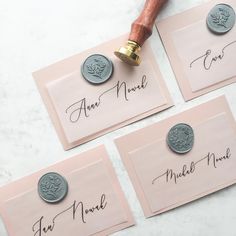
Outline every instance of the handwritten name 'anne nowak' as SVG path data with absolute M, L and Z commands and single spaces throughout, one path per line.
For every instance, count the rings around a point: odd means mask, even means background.
M 100 94 L 96 100 L 91 103 L 88 102 L 88 98 L 83 98 L 70 105 L 70 106 L 66 108 L 65 113 L 69 115 L 69 119 L 71 123 L 76 123 L 82 118 L 88 118 L 93 110 L 98 109 L 101 105 L 104 98 L 106 94 L 111 93 L 115 94 L 114 95 L 114 99 L 118 99 L 120 97 L 124 99 L 126 100 L 124 101 L 129 101 L 129 96 L 141 90 L 143 90 L 147 87 L 148 83 L 148 79 L 146 75 L 143 75 L 140 83 L 132 87 L 128 87 L 127 83 L 124 81 L 122 82 L 118 81 L 114 86 Z

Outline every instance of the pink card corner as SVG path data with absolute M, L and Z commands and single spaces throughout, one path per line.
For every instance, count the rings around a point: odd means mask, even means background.
M 167 18 L 159 22 L 156 22 L 156 26 L 159 32 L 173 70 L 184 98 L 187 101 L 219 88 L 236 82 L 236 74 L 232 59 L 235 54 L 236 44 L 234 38 L 236 28 L 235 27 L 228 33 L 220 37 L 213 34 L 207 29 L 206 22 L 206 18 L 211 8 L 217 4 L 222 3 L 218 0 L 212 0 L 198 6 L 183 12 Z M 229 0 L 224 3 L 231 5 L 235 9 L 236 5 L 233 0 Z M 196 61 L 194 61 L 210 49 L 211 54 L 202 57 Z M 231 50 L 226 52 L 226 45 L 231 45 Z M 196 34 L 201 34 L 200 38 L 195 39 Z M 189 44 L 185 44 L 186 41 L 192 42 Z M 222 58 L 222 49 L 223 51 L 224 56 Z M 212 59 L 218 57 L 218 60 Z
M 56 164 L 50 167 L 23 178 L 1 188 L 0 201 L 1 214 L 6 225 L 10 236 L 23 235 L 28 231 L 26 222 L 31 223 L 32 219 L 42 214 L 46 214 L 42 223 L 46 224 L 53 215 L 68 206 L 70 202 L 73 198 L 80 197 L 83 201 L 84 206 L 91 204 L 97 199 L 96 195 L 100 195 L 104 191 L 104 201 L 108 207 L 104 209 L 104 213 L 97 212 L 97 216 L 84 215 L 84 220 L 90 221 L 90 226 L 87 227 L 80 223 L 80 232 L 84 231 L 84 235 L 107 235 L 131 226 L 135 224 L 134 220 L 111 163 L 109 159 L 108 155 L 104 146 L 98 146 L 98 147 Z M 49 205 L 43 202 L 39 198 L 36 190 L 37 182 L 42 173 L 55 171 L 64 175 L 67 179 L 69 183 L 69 193 L 67 198 L 63 202 L 56 206 Z M 65 215 L 57 220 L 57 225 L 54 221 L 52 235 L 63 235 L 64 230 L 58 222 L 67 221 L 68 231 L 74 232 L 78 226 Z M 38 204 L 33 204 L 29 211 L 21 214 L 26 216 L 20 219 L 14 212 L 18 209 L 24 208 L 32 201 Z M 76 180 L 78 179 L 86 181 L 79 184 L 83 191 L 82 193 L 77 186 Z M 109 217 L 109 221 L 105 221 L 102 217 L 104 214 Z M 93 179 L 99 182 L 93 187 L 92 185 Z M 99 217 L 99 224 L 94 224 L 94 220 L 97 221 L 96 217 Z M 89 197 L 85 193 L 94 192 Z M 77 217 L 79 220 L 79 211 L 77 211 Z M 24 227 L 19 226 L 22 222 Z M 111 216 L 116 212 L 115 217 Z M 86 184 L 91 182 L 91 186 Z M 39 228 L 35 233 L 39 233 Z M 19 227 L 22 229 L 19 232 Z M 102 179 L 105 181 L 98 181 Z M 23 199 L 29 199 L 26 201 Z
M 236 166 L 234 142 L 236 135 L 236 124 L 227 102 L 225 96 L 221 96 L 162 121 L 119 138 L 115 140 L 115 143 L 130 177 L 146 217 L 150 217 L 172 209 L 236 183 L 236 176 L 232 170 Z M 177 170 L 180 166 L 186 164 L 189 158 L 196 163 L 200 163 L 199 158 L 208 152 L 210 153 L 210 163 L 214 165 L 213 161 L 213 153 L 223 164 L 218 166 L 217 170 L 210 165 L 210 171 L 203 160 L 194 175 L 189 177 L 192 180 L 184 181 L 179 183 L 179 188 L 172 183 L 167 183 L 172 185 L 166 186 L 167 184 L 163 180 L 154 188 L 149 180 L 153 179 L 153 176 L 164 170 L 166 166 L 173 170 Z M 193 127 L 196 132 L 196 141 L 194 149 L 191 152 L 180 159 L 168 149 L 166 142 L 166 133 L 172 126 L 179 122 L 189 123 Z M 222 133 L 214 134 L 211 141 L 201 141 L 200 137 L 204 136 L 206 140 L 208 134 L 222 126 Z M 199 180 L 199 173 L 209 179 L 210 186 Z M 188 181 L 191 186 L 191 181 L 194 183 L 195 189 L 187 187 Z M 232 158 L 226 158 L 222 161 L 224 155 Z M 219 146 L 219 140 L 221 140 L 224 139 Z M 226 168 L 228 175 L 224 175 Z M 173 199 L 166 196 L 175 196 Z M 231 146 L 228 152 L 229 147 L 227 145 Z
M 143 62 L 139 68 L 131 68 L 114 57 L 112 49 L 123 43 L 126 36 L 122 36 L 101 45 L 69 58 L 33 73 L 33 75 L 42 98 L 56 130 L 60 140 L 65 150 L 69 149 L 76 146 L 112 131 L 116 129 L 129 124 L 152 114 L 171 107 L 173 103 L 163 79 L 148 42 L 144 47 L 142 51 Z M 92 104 L 87 104 L 90 101 L 96 101 L 96 96 L 110 88 L 112 88 L 117 81 L 119 81 L 119 92 L 124 89 L 123 83 L 126 83 L 127 94 L 124 101 L 122 101 L 124 95 L 120 94 L 119 99 L 116 106 L 121 107 L 124 111 L 111 117 L 107 114 L 110 110 L 110 106 L 108 102 L 104 101 L 104 105 L 96 109 L 86 118 L 83 113 L 79 118 L 80 126 L 75 122 L 75 124 L 71 123 L 65 113 L 66 108 L 75 103 L 76 100 L 80 100 L 78 96 L 78 91 L 80 91 L 82 97 L 86 98 L 86 106 L 92 107 Z M 105 84 L 95 88 L 82 79 L 78 65 L 90 54 L 100 52 L 112 59 L 115 69 L 112 79 Z M 146 87 L 154 91 L 148 91 L 149 97 L 147 98 L 145 90 L 138 89 L 132 89 L 133 86 L 138 87 L 144 87 L 144 81 L 138 81 L 140 76 L 145 76 L 151 86 Z M 94 126 L 92 120 L 95 115 L 97 120 L 96 125 L 99 121 L 99 126 Z M 139 104 L 138 109 L 131 109 L 134 102 Z M 102 115 L 103 114 L 110 118 L 106 123 Z M 115 101 L 109 93 L 109 99 L 114 105 Z M 67 96 L 62 100 L 60 94 L 67 94 Z M 135 90 L 141 95 L 130 94 Z M 87 90 L 89 94 L 88 98 L 83 95 Z M 143 103 L 144 100 L 149 100 L 148 105 Z M 79 88 L 75 91 L 75 85 Z M 67 92 L 73 88 L 73 92 Z M 89 129 L 80 128 L 85 126 Z M 129 80 L 124 79 L 128 76 Z M 84 90 L 79 89 L 83 86 Z

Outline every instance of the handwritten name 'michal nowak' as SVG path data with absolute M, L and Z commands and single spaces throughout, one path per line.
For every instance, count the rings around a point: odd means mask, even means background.
M 179 170 L 175 170 L 171 168 L 167 168 L 165 172 L 160 175 L 159 175 L 152 180 L 152 184 L 154 185 L 155 184 L 159 181 L 164 178 L 164 182 L 168 183 L 172 182 L 173 183 L 178 184 L 181 179 L 187 178 L 197 173 L 199 169 L 204 167 L 204 166 L 208 167 L 212 167 L 216 169 L 222 165 L 225 161 L 229 160 L 231 156 L 231 152 L 230 148 L 227 148 L 225 154 L 220 156 L 221 155 L 217 156 L 214 152 L 209 152 L 206 156 L 196 161 L 193 161 L 188 164 L 183 164 L 185 165 L 181 166 Z M 201 163 L 204 164 L 200 167 L 199 164 Z

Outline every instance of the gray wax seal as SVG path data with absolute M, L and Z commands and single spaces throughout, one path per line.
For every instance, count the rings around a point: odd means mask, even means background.
M 84 78 L 91 83 L 96 84 L 100 84 L 105 82 L 111 78 L 113 71 L 113 64 L 111 60 L 109 60 L 106 56 L 99 54 L 92 54 L 94 55 L 90 55 L 84 62 L 81 67 L 81 72 Z
M 67 194 L 68 192 L 68 184 L 64 177 L 63 177 L 59 174 L 54 172 L 50 172 L 45 174 L 40 178 L 40 179 L 38 183 L 38 192 L 40 197 L 45 201 L 49 203 L 57 203 L 63 200 Z
M 223 4 L 218 4 L 212 8 L 207 17 L 207 25 L 210 30 L 214 33 L 219 34 L 224 34 L 231 30 L 233 27 L 235 23 L 235 12 L 233 8 L 229 5 L 225 4 L 221 3 Z
M 194 133 L 192 127 L 187 124 L 181 123 L 179 123 L 172 127 L 168 133 L 167 138 L 167 143 L 170 149 L 175 152 L 179 154 L 183 154 L 188 152 L 192 149 L 194 141 Z

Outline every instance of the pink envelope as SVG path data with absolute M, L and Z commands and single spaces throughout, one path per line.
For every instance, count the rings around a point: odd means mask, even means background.
M 45 235 L 56 236 L 74 236 L 81 235 L 85 236 L 94 235 L 107 235 L 133 225 L 134 221 L 128 205 L 120 186 L 104 146 L 103 145 L 52 166 L 0 188 L 0 212 L 6 225 L 9 236 L 41 236 Z M 67 196 L 63 201 L 56 204 L 49 204 L 43 201 L 39 196 L 37 187 L 39 178 L 47 172 L 56 172 L 65 177 L 68 183 L 69 189 Z
M 122 62 L 114 56 L 113 51 L 121 45 L 125 43 L 127 36 L 123 36 L 76 55 L 38 71 L 33 74 L 42 97 L 63 146 L 66 150 L 93 139 L 106 133 L 114 130 L 172 106 L 172 102 L 159 70 L 150 46 L 148 42 L 142 50 L 142 64 L 138 67 L 132 67 Z M 113 61 L 114 67 L 114 72 L 112 78 L 107 82 L 103 84 L 95 86 L 87 82 L 81 74 L 81 65 L 88 56 L 95 53 L 104 55 L 108 57 Z
M 146 217 L 153 216 L 174 208 L 236 183 L 236 124 L 228 105 L 226 99 L 222 96 L 155 124 L 114 140 L 136 191 Z M 168 131 L 177 123 L 187 123 L 194 129 L 194 145 L 192 150 L 186 154 L 177 154 L 170 150 L 166 141 Z
M 216 4 L 222 3 L 222 1 L 217 0 L 213 0 L 199 6 L 156 23 L 159 32 L 164 45 L 172 67 L 185 100 L 189 100 L 229 84 L 236 82 L 236 68 L 235 64 L 236 56 L 236 26 L 234 26 L 232 30 L 223 35 L 217 35 L 212 33 L 208 28 L 206 23 L 206 19 L 209 12 Z M 231 5 L 236 12 L 236 2 L 233 0 L 228 0 L 223 3 Z

